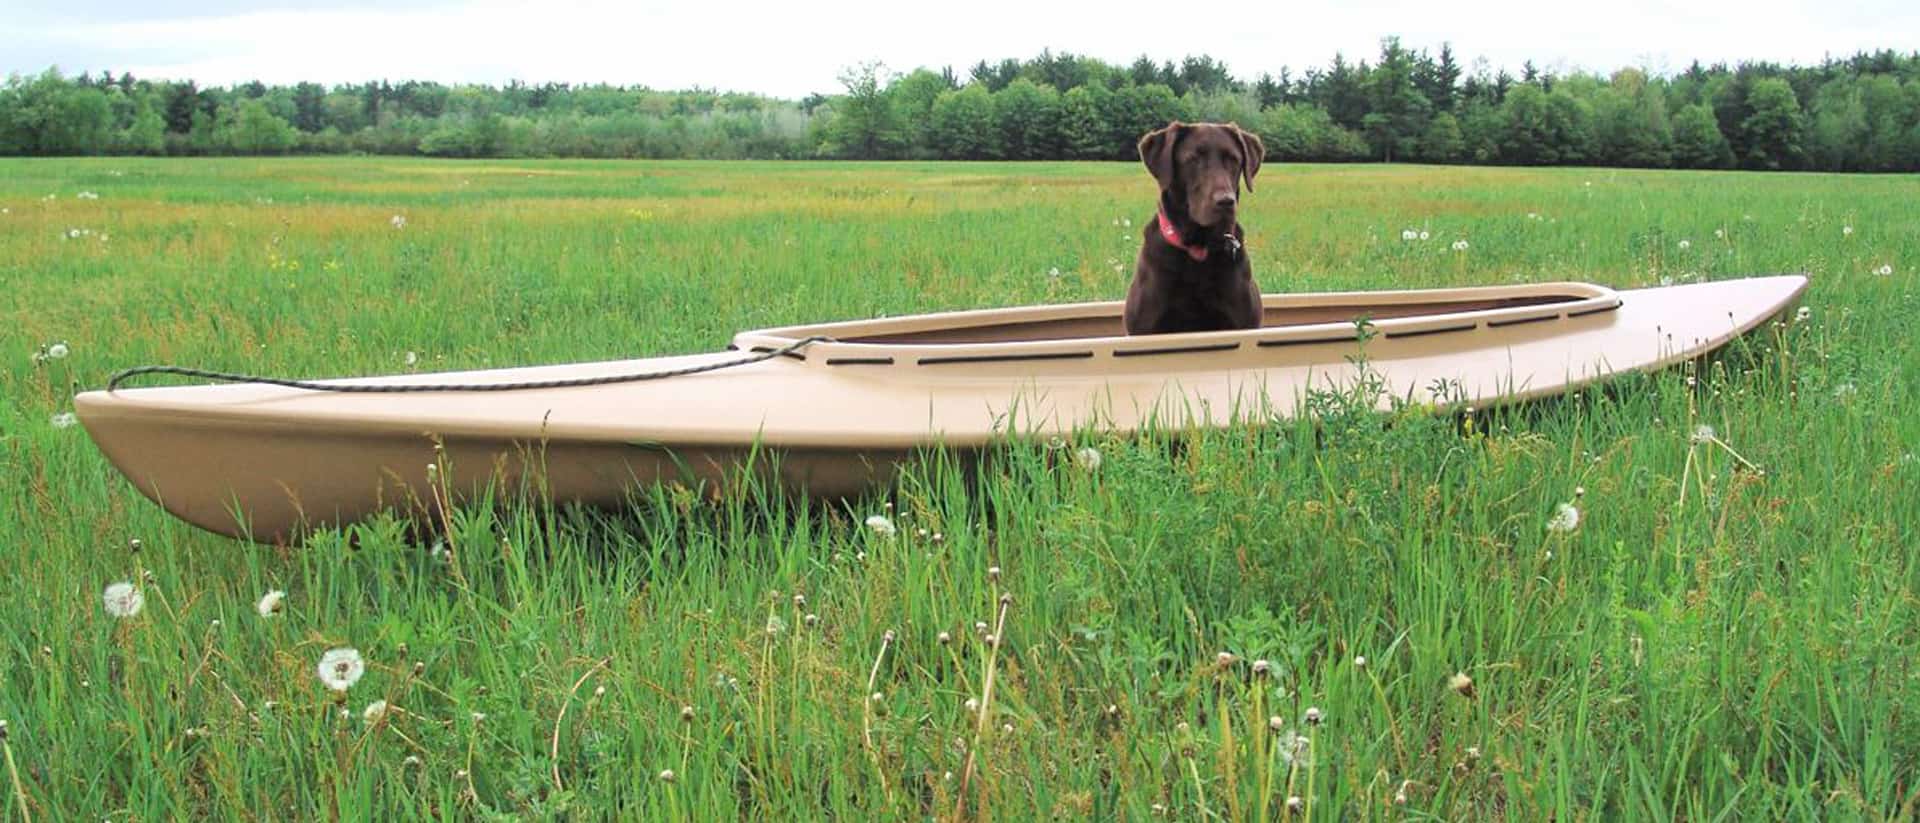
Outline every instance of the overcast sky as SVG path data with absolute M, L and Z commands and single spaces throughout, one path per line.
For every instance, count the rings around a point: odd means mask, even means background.
M 1513 69 L 1529 57 L 1543 67 L 1608 71 L 1628 64 L 1670 73 L 1690 63 L 1754 59 L 1808 63 L 1865 49 L 1920 49 L 1920 0 L 1694 0 L 1684 3 L 1620 0 L 1559 6 L 1536 0 L 1458 3 L 1369 0 L 1316 4 L 1244 0 L 1117 0 L 1079 8 L 1031 0 L 978 0 L 932 4 L 862 0 L 841 3 L 558 0 L 537 3 L 500 0 L 311 0 L 205 0 L 0 0 L 0 73 L 35 73 L 55 64 L 65 72 L 110 70 L 221 86 L 256 79 L 275 84 L 410 79 L 497 84 L 510 80 L 642 84 L 662 89 L 700 86 L 792 97 L 837 90 L 836 74 L 848 64 L 877 59 L 896 71 L 951 65 L 961 76 L 979 58 L 1030 57 L 1045 47 L 1125 64 L 1144 52 L 1159 61 L 1206 53 L 1224 61 L 1237 77 L 1324 65 L 1337 53 L 1371 59 L 1383 35 L 1398 34 L 1409 47 L 1433 50 L 1449 41 L 1464 65 L 1478 58 Z

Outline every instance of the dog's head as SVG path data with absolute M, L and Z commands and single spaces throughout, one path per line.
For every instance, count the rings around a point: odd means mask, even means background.
M 1161 188 L 1192 222 L 1205 227 L 1231 227 L 1237 212 L 1240 180 L 1244 177 L 1248 192 L 1253 190 L 1253 180 L 1261 165 L 1265 149 L 1258 136 L 1243 130 L 1235 124 L 1184 124 L 1177 121 L 1143 136 L 1138 145 L 1140 157 Z

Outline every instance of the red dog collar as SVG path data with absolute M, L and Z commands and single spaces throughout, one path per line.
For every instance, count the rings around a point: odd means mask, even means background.
M 1191 247 L 1182 242 L 1178 233 L 1169 221 L 1163 209 L 1157 212 L 1158 226 L 1163 238 L 1172 246 L 1185 252 L 1196 262 L 1206 261 L 1208 254 L 1208 249 L 1204 247 Z

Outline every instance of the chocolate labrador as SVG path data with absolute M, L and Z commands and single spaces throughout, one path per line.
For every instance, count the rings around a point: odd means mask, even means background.
M 1250 192 L 1265 150 L 1259 138 L 1233 124 L 1184 124 L 1177 121 L 1145 135 L 1138 144 L 1141 159 L 1158 183 L 1160 191 L 1158 216 L 1147 224 L 1124 311 L 1125 332 L 1132 335 L 1259 328 L 1263 315 L 1261 295 L 1242 245 L 1244 233 L 1236 219 L 1241 177 Z

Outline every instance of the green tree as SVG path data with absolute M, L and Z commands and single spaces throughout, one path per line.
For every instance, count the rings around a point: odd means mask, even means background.
M 1400 44 L 1398 38 L 1388 37 L 1383 40 L 1380 61 L 1368 75 L 1364 85 L 1369 112 L 1362 117 L 1363 128 L 1375 152 L 1387 163 L 1396 157 L 1416 153 L 1419 138 L 1426 127 L 1432 105 L 1414 82 L 1414 59 Z
M 107 96 L 99 89 L 67 81 L 55 68 L 30 79 L 14 76 L 0 91 L 0 149 L 10 154 L 59 155 L 93 154 L 108 148 L 113 137 L 111 108 Z
M 1419 143 L 1419 158 L 1427 162 L 1440 163 L 1452 163 L 1462 158 L 1465 148 L 1465 143 L 1458 121 L 1452 113 L 1442 112 L 1432 118 Z
M 1673 161 L 1677 167 L 1699 169 L 1725 168 L 1732 165 L 1733 157 L 1729 143 L 1720 129 L 1718 120 L 1710 107 L 1703 103 L 1696 103 L 1682 107 L 1673 117 Z
M 121 141 L 126 151 L 137 154 L 156 155 L 164 153 L 166 145 L 166 124 L 164 118 L 150 100 L 142 99 L 133 120 L 123 136 Z
M 1615 73 L 1610 85 L 1598 89 L 1592 98 L 1595 142 L 1594 160 L 1610 165 L 1637 167 L 1665 167 L 1671 165 L 1673 136 L 1662 92 L 1651 86 L 1645 74 L 1636 69 L 1624 69 Z
M 294 106 L 293 125 L 304 132 L 317 132 L 324 128 L 326 112 L 325 106 L 326 94 L 325 89 L 316 83 L 302 82 L 295 86 L 292 93 Z
M 222 137 L 220 142 L 233 151 L 243 154 L 277 154 L 286 152 L 295 144 L 296 133 L 291 124 L 273 113 L 264 101 L 256 98 L 243 100 L 231 113 L 221 127 Z
M 1115 153 L 1110 137 L 1112 130 L 1106 119 L 1114 93 L 1099 85 L 1084 85 L 1071 89 L 1062 96 L 1061 118 L 1062 140 L 1066 157 L 1083 160 L 1108 159 Z
M 1038 160 L 1059 158 L 1063 153 L 1063 131 L 1061 127 L 1061 106 L 1059 94 L 1051 87 L 1038 85 L 1025 78 L 1019 78 L 993 94 L 995 116 L 1003 156 L 1010 160 Z
M 953 90 L 952 77 L 921 68 L 898 79 L 890 86 L 888 93 L 893 99 L 896 113 L 904 127 L 906 141 L 913 155 L 925 157 L 933 156 L 927 134 L 931 112 L 935 100 L 940 93 Z
M 960 90 L 943 92 L 938 95 L 930 112 L 929 141 L 938 156 L 949 159 L 972 160 L 996 159 L 1000 155 L 993 97 L 982 83 L 973 83 Z
M 884 81 L 886 70 L 880 63 L 866 63 L 844 70 L 839 78 L 847 92 L 836 101 L 832 120 L 828 129 L 826 151 L 835 156 L 853 159 L 892 159 L 901 156 L 907 143 L 906 130 Z
M 1522 83 L 1509 90 L 1500 109 L 1501 120 L 1499 154 L 1502 162 L 1523 165 L 1543 165 L 1558 162 L 1559 156 L 1549 110 L 1548 95 L 1536 84 Z
M 1752 112 L 1740 123 L 1747 150 L 1744 162 L 1751 167 L 1770 169 L 1797 168 L 1804 162 L 1804 122 L 1797 98 L 1790 84 L 1782 78 L 1766 78 L 1755 81 L 1746 98 Z

